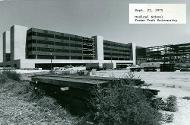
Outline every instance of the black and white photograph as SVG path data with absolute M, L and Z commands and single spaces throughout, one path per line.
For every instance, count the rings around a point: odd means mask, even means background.
M 190 0 L 0 0 L 0 125 L 190 125 Z

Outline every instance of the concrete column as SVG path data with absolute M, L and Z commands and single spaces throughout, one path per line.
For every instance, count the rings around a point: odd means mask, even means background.
M 113 67 L 115 70 L 116 66 L 116 62 L 113 62 Z
M 11 57 L 13 60 L 24 59 L 25 59 L 25 57 L 26 51 L 25 53 L 26 42 L 27 30 L 28 28 L 24 26 L 15 25 L 11 27 Z
M 103 43 L 103 37 L 101 36 L 96 36 L 97 48 L 97 56 L 99 61 L 103 61 L 104 60 L 104 56 Z
M 132 43 L 132 51 L 133 55 L 132 53 L 133 57 L 133 65 L 136 65 L 136 44 L 134 43 Z
M 6 51 L 5 53 L 6 49 L 6 32 L 3 32 L 3 62 L 5 62 L 5 61 Z
M 3 61 L 3 38 L 1 38 L 0 41 L 0 63 L 4 62 Z
M 3 62 L 4 62 L 8 61 L 6 59 L 6 54 L 10 54 L 11 50 L 10 45 L 10 31 L 7 31 L 3 33 Z
M 102 68 L 103 68 L 104 55 L 103 44 L 103 37 L 101 36 L 95 36 L 92 38 L 95 38 L 96 44 L 97 55 L 97 59 L 99 63 L 99 67 Z
M 100 63 L 99 61 L 99 68 L 103 68 L 103 63 Z

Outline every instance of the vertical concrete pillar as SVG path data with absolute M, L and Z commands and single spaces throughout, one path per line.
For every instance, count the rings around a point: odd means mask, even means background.
M 3 33 L 3 62 L 9 61 L 6 59 L 7 54 L 10 54 L 11 49 L 10 46 L 10 31 L 7 31 Z
M 3 38 L 1 38 L 0 41 L 0 63 L 4 62 L 3 61 Z
M 99 62 L 99 68 L 103 68 L 103 63 L 101 62 Z
M 136 44 L 134 43 L 132 43 L 132 51 L 133 55 L 132 53 L 133 57 L 133 65 L 136 65 Z
M 3 52 L 3 62 L 5 62 L 5 57 L 6 51 L 5 53 L 6 49 L 6 40 L 5 36 L 6 38 L 6 34 L 7 33 L 3 32 L 3 48 L 2 46 Z
M 103 37 L 101 36 L 94 36 L 96 44 L 97 56 L 97 58 L 99 65 L 100 68 L 103 68 L 104 55 L 103 42 Z
M 27 30 L 28 28 L 24 26 L 15 25 L 11 27 L 11 59 L 15 60 L 22 59 L 20 60 L 25 59 L 25 55 L 26 51 L 25 53 L 26 42 Z
M 114 69 L 117 68 L 116 63 L 117 62 L 113 62 L 113 67 Z

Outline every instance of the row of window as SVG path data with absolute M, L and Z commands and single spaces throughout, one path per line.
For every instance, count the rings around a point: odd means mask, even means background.
M 87 43 L 91 44 L 95 42 L 93 39 L 83 39 L 84 44 L 85 43 Z
M 53 59 L 53 56 L 45 55 L 39 55 L 38 54 L 37 59 Z
M 121 58 L 122 59 L 123 57 L 126 61 L 126 59 L 130 59 L 130 56 L 119 56 L 121 57 L 115 56 L 104 56 L 104 58 L 108 58 L 106 60 L 116 59 Z
M 52 56 L 42 55 L 37 55 L 37 59 L 82 59 L 82 56 L 54 56 L 50 57 Z
M 34 55 L 28 55 L 27 58 L 32 59 L 36 59 L 34 58 L 41 59 L 54 59 L 52 58 L 57 59 L 80 59 L 89 60 L 87 59 L 91 60 L 89 59 L 94 59 L 94 57 L 83 57 L 82 59 L 82 56 L 56 56 L 42 55 L 36 55 L 38 56 Z M 105 60 L 130 60 L 130 58 L 118 58 L 114 57 L 112 58 L 108 57 L 104 57 Z
M 112 51 L 125 52 L 130 52 L 131 50 L 132 49 L 124 48 L 126 49 L 120 48 L 112 48 L 104 47 L 104 50 L 107 51 Z
M 94 53 L 92 52 L 83 52 L 84 55 L 94 55 Z
M 56 56 L 42 55 L 36 55 L 38 56 L 34 55 L 28 55 L 27 58 L 32 59 L 36 59 L 34 58 L 41 59 L 85 59 L 83 60 L 91 59 L 95 59 L 93 57 L 89 57 L 75 56 Z
M 112 57 L 114 58 L 108 57 L 104 57 L 104 60 L 130 60 L 130 58 L 120 58 Z
M 132 47 L 126 44 L 118 43 L 108 42 L 104 42 L 104 46 L 111 46 L 116 47 L 127 48 Z
M 96 59 L 94 57 L 90 56 L 85 56 L 87 57 L 83 57 L 83 59 L 88 60 Z
M 33 32 L 32 35 L 37 36 L 43 37 L 54 38 L 54 34 L 42 33 L 41 33 L 37 32 L 39 33 Z
M 104 55 L 108 55 L 112 56 L 110 55 L 117 56 L 127 56 L 131 54 L 127 53 L 110 53 L 104 52 Z
M 27 32 L 27 36 L 35 36 L 36 34 L 36 32 Z
M 82 37 L 73 35 L 65 34 L 59 34 L 61 35 L 55 34 L 51 34 L 47 32 L 47 33 L 34 32 L 30 32 L 29 31 L 28 36 L 37 36 L 44 37 L 53 38 L 65 40 L 80 41 L 80 42 L 84 41 L 89 42 L 93 42 L 93 39 L 87 38 Z
M 82 50 L 76 50 L 62 49 L 57 49 L 49 48 L 35 47 L 31 47 L 26 49 L 29 51 L 37 51 L 50 52 L 59 52 L 72 53 L 82 53 Z
M 91 46 L 83 46 L 83 49 L 86 50 L 93 50 L 95 48 L 93 46 L 89 47 Z
M 52 41 L 45 41 L 40 40 L 36 41 L 37 43 L 42 44 L 54 45 L 54 42 Z
M 38 41 L 31 40 L 27 42 L 29 43 L 27 44 L 32 44 L 30 43 L 36 44 L 36 41 L 38 43 L 37 44 L 41 44 L 52 45 L 63 46 L 67 46 L 68 47 L 69 46 L 74 47 L 78 47 L 82 48 L 82 44 L 78 43 L 67 43 L 55 42 L 55 43 L 52 41 L 46 41 L 38 40 Z
M 67 46 L 78 47 L 82 47 L 82 44 L 74 43 L 64 43 L 56 42 L 55 45 L 62 46 Z

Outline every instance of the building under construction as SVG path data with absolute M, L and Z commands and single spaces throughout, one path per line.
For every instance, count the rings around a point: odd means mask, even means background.
M 150 47 L 146 48 L 146 58 L 147 62 L 156 62 L 173 63 L 189 63 L 190 61 L 190 43 L 185 43 L 181 44 L 169 45 L 158 46 Z
M 165 64 L 171 64 L 181 69 L 183 67 L 190 67 L 189 62 L 190 64 L 190 43 L 184 43 L 182 44 L 167 45 L 157 46 L 149 47 L 145 48 L 141 47 L 137 47 L 136 51 L 137 55 L 136 56 L 137 60 L 137 64 L 139 64 L 139 65 L 146 62 L 148 65 L 148 62 L 152 62 L 151 63 L 155 62 L 159 62 Z
M 144 69 L 144 71 L 155 71 L 159 70 L 164 72 L 171 71 L 179 70 L 182 71 L 190 71 L 190 43 L 184 43 L 182 44 L 177 44 L 157 46 L 147 47 L 148 48 L 142 47 L 136 47 L 136 63 L 141 66 L 140 67 Z

